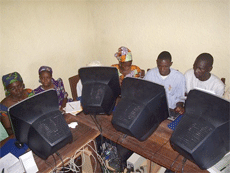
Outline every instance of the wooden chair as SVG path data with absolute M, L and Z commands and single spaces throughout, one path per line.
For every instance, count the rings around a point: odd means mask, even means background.
M 76 89 L 77 84 L 80 78 L 79 79 L 79 75 L 77 75 L 70 77 L 69 80 L 70 87 L 72 95 L 73 100 L 75 101 L 77 98 L 78 97 Z

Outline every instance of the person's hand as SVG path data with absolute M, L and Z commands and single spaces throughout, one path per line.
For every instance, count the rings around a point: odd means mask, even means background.
M 184 107 L 177 107 L 173 110 L 176 110 L 174 111 L 180 114 L 184 114 L 185 110 Z
M 63 115 L 64 113 L 65 115 L 65 111 L 63 107 L 60 107 L 59 109 Z
M 180 114 L 183 114 L 185 111 L 184 107 L 184 103 L 182 102 L 178 102 L 176 105 L 176 109 L 175 107 L 174 111 Z

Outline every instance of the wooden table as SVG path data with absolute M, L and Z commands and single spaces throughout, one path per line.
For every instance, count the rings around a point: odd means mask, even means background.
M 184 157 L 180 155 L 178 158 L 177 157 L 179 154 L 178 152 L 173 150 L 170 144 L 169 140 L 173 131 L 166 126 L 172 121 L 168 120 L 163 121 L 152 135 L 145 141 L 141 142 L 134 138 L 129 136 L 124 135 L 123 133 L 119 132 L 111 125 L 112 115 L 109 116 L 105 115 L 96 115 L 96 119 L 101 127 L 102 129 L 102 135 L 107 138 L 119 144 L 152 161 L 157 164 L 169 169 L 173 171 L 180 172 L 182 171 L 182 162 Z M 80 113 L 74 118 L 77 122 L 86 124 L 86 125 L 95 129 L 99 131 L 93 120 L 90 115 L 84 115 L 84 113 Z M 209 172 L 205 170 L 202 170 L 195 164 L 188 160 L 184 164 L 184 172 L 197 173 Z M 176 163 L 173 164 L 174 160 Z
M 77 151 L 92 141 L 100 134 L 98 130 L 79 122 L 75 129 L 71 129 L 71 131 L 73 135 L 73 142 L 69 144 L 68 144 L 59 150 L 58 151 L 59 155 L 60 153 L 61 158 L 59 157 L 55 154 L 53 154 L 54 158 L 51 156 L 48 157 L 47 160 L 44 160 L 37 156 L 38 155 L 33 154 L 34 156 L 35 161 L 39 170 L 39 173 L 46 173 L 52 171 L 53 168 L 55 168 L 55 161 L 56 163 L 56 167 L 62 167 L 63 163 L 62 160 L 63 160 L 65 164 L 68 160 L 67 158 L 68 158 L 72 157 L 75 153 Z M 75 121 L 75 119 L 73 115 L 65 115 L 65 120 L 66 118 L 67 123 Z M 6 142 L 10 139 L 15 137 L 13 135 L 8 138 L 4 140 L 0 143 L 0 146 L 3 146 L 5 142 Z

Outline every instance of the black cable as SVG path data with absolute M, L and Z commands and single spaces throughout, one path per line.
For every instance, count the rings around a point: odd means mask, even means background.
M 100 125 L 96 117 L 98 116 L 94 115 L 95 123 L 97 125 L 99 126 L 97 126 L 100 132 L 101 142 L 102 145 L 103 143 L 104 140 L 103 139 L 101 123 Z
M 118 142 L 121 137 L 123 137 L 121 142 L 120 143 L 124 142 L 123 141 L 127 136 L 127 134 L 121 134 L 118 138 L 116 142 L 115 143 L 117 149 L 118 159 L 119 163 L 120 171 L 123 169 L 122 166 L 122 159 L 119 151 L 118 150 Z
M 53 169 L 53 165 L 46 160 L 45 159 L 45 163 L 52 169 Z
M 118 138 L 116 142 L 115 143 L 117 150 L 118 157 L 119 161 L 119 166 L 121 171 L 122 169 L 122 161 L 120 157 L 121 157 L 119 152 L 118 149 L 118 142 L 121 137 L 125 135 L 123 134 L 121 134 Z
M 64 171 L 64 166 L 65 168 L 64 163 L 64 162 L 61 156 L 57 151 L 56 154 L 61 160 L 63 165 L 63 168 L 62 168 Z
M 172 168 L 172 167 L 180 155 L 179 153 L 176 158 L 174 160 L 170 167 L 170 171 Z
M 96 118 L 96 115 L 94 115 L 90 114 L 90 116 L 97 127 L 100 133 L 101 142 L 101 146 L 103 144 L 103 140 L 102 129 L 101 125 L 99 124 Z
M 96 118 L 96 115 L 94 115 L 92 116 L 92 114 L 90 114 L 91 117 L 100 132 L 100 134 L 102 134 L 102 128 L 101 125 L 98 122 Z M 94 116 L 94 117 L 93 117 Z
M 188 159 L 184 157 L 183 161 L 182 162 L 182 173 L 183 173 L 184 169 L 184 166 L 187 160 Z
M 53 154 L 52 153 L 53 160 L 54 158 L 55 168 L 54 173 L 56 173 L 56 160 Z
M 118 161 L 120 169 L 121 172 L 122 169 L 122 161 L 120 153 L 118 149 L 117 143 L 116 142 L 116 146 L 118 157 Z

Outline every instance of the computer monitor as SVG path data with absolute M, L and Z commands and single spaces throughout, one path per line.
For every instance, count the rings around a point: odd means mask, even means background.
M 121 91 L 119 81 L 118 71 L 117 68 L 113 67 L 108 67 L 102 66 L 104 67 L 88 67 L 80 68 L 79 71 L 79 75 L 83 86 L 82 93 L 81 103 L 83 108 L 83 112 L 86 114 L 98 115 L 99 114 L 105 114 L 110 115 L 112 112 L 114 108 L 116 101 L 117 97 L 119 96 Z
M 208 169 L 214 165 L 229 151 L 230 147 L 230 132 L 229 109 L 230 105 L 229 101 L 223 99 L 217 96 L 202 91 L 196 90 L 191 90 L 188 95 L 185 104 L 185 112 L 183 116 L 172 135 L 170 141 L 172 148 L 178 152 L 186 158 L 190 160 L 196 164 L 202 169 Z
M 120 131 L 130 136 L 134 137 L 140 141 L 146 140 L 156 129 L 163 120 L 167 119 L 169 115 L 168 110 L 168 106 L 164 86 L 148 81 L 142 79 L 132 78 L 127 77 L 123 81 L 121 88 L 121 99 L 117 105 L 113 113 L 112 124 L 116 130 Z
M 9 108 L 9 112 L 12 125 L 16 139 L 21 143 L 26 143 L 31 150 L 37 155 L 43 159 L 45 159 L 56 151 L 64 146 L 68 143 L 72 142 L 72 134 L 62 114 L 59 110 L 58 99 L 57 94 L 55 90 L 51 89 L 38 94 L 28 98 L 14 105 Z

